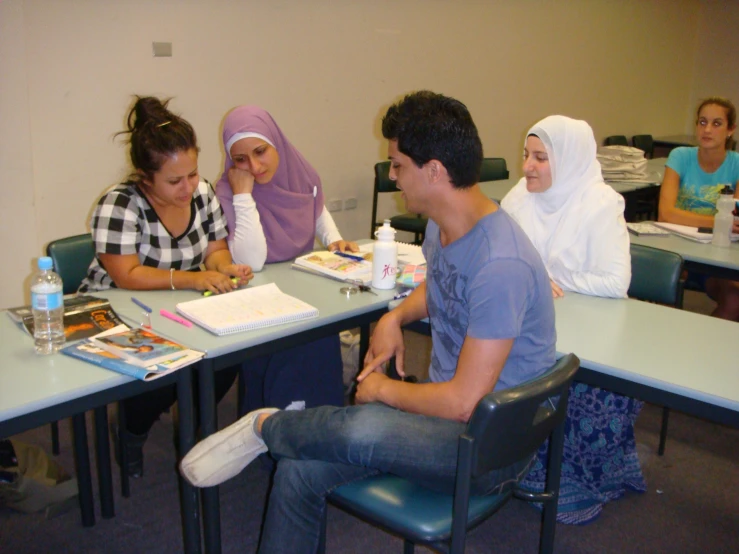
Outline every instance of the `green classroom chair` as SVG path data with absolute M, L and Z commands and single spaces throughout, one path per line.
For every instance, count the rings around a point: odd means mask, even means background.
M 639 149 L 645 152 L 645 157 L 651 159 L 653 156 L 654 148 L 653 139 L 652 135 L 644 134 L 646 135 L 636 135 L 632 137 L 632 143 L 634 147 Z
M 526 501 L 543 503 L 542 524 L 540 536 L 540 552 L 552 552 L 553 548 L 561 465 L 564 440 L 564 427 L 570 385 L 579 367 L 579 359 L 572 353 L 559 359 L 552 369 L 537 379 L 505 390 L 489 393 L 477 405 L 464 433 L 460 435 L 455 490 L 454 495 L 446 495 L 429 490 L 396 476 L 384 474 L 360 480 L 339 487 L 327 496 L 329 503 L 404 538 L 404 554 L 412 554 L 415 544 L 427 545 L 434 549 L 459 554 L 464 552 L 467 531 L 491 516 L 513 496 Z M 546 484 L 544 493 L 530 493 L 517 490 L 514 482 L 498 494 L 473 497 L 470 493 L 471 480 L 493 469 L 505 467 L 534 454 L 551 435 Z M 325 553 L 326 515 L 325 510 L 318 552 Z
M 676 253 L 636 244 L 631 244 L 630 248 L 631 256 L 631 281 L 627 296 L 637 299 L 666 305 L 681 309 L 683 302 L 683 283 L 681 277 L 683 269 L 683 258 Z M 664 453 L 668 427 L 670 408 L 663 407 L 658 453 L 661 457 Z

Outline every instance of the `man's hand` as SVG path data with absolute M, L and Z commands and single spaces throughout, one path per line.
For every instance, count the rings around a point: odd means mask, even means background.
M 380 390 L 384 383 L 390 380 L 386 375 L 378 372 L 372 372 L 365 377 L 357 386 L 355 398 L 356 403 L 363 404 L 377 401 L 381 401 Z
M 361 383 L 369 374 L 383 369 L 385 363 L 395 356 L 397 372 L 401 377 L 405 377 L 404 368 L 404 355 L 405 347 L 401 327 L 394 312 L 390 312 L 381 318 L 375 327 L 364 362 L 364 367 L 356 380 Z
M 564 292 L 561 287 L 552 280 L 550 280 L 551 287 L 553 298 L 559 298 L 564 296 Z

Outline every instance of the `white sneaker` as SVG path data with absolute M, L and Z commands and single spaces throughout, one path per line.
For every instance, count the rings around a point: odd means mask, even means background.
M 268 450 L 264 442 L 254 431 L 254 422 L 260 414 L 277 412 L 278 408 L 262 408 L 249 413 L 233 424 L 201 441 L 192 448 L 180 463 L 180 471 L 184 478 L 196 487 L 208 487 L 215 486 L 235 476 L 239 473 L 258 456 Z

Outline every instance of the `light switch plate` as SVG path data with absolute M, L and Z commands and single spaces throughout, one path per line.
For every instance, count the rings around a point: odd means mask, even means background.
M 152 42 L 153 53 L 154 57 L 172 57 L 172 42 Z

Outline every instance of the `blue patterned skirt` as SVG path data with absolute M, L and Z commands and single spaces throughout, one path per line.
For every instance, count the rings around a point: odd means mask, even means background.
M 622 497 L 626 489 L 642 492 L 646 491 L 646 485 L 637 456 L 634 432 L 634 424 L 643 405 L 642 401 L 576 382 L 571 385 L 566 422 L 557 522 L 572 524 L 583 524 L 591 522 L 599 516 L 606 502 Z M 548 443 L 540 448 L 529 475 L 518 485 L 523 489 L 541 492 L 545 486 Z

